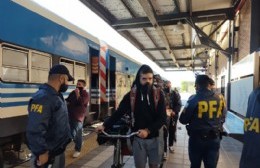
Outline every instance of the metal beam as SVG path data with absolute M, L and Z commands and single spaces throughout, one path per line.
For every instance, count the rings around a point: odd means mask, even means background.
M 167 38 L 164 31 L 163 30 L 158 24 L 158 23 L 156 19 L 156 15 L 153 10 L 152 5 L 151 5 L 149 0 L 138 0 L 144 11 L 148 17 L 153 26 L 161 38 L 169 53 L 173 61 L 178 68 L 179 66 L 179 64 L 177 62 L 172 50 L 171 51 L 170 46 Z
M 185 61 L 200 60 L 206 60 L 209 58 L 207 57 L 202 57 L 204 58 L 200 57 L 196 57 L 192 59 L 192 57 L 187 57 L 183 58 L 176 58 L 177 61 Z M 173 61 L 170 59 L 156 59 L 152 61 L 156 62 L 164 62 Z
M 201 48 L 206 48 L 206 46 L 204 45 L 198 45 L 194 46 L 180 46 L 170 47 L 171 50 L 181 50 L 186 49 Z M 166 50 L 168 50 L 164 47 L 159 47 L 155 48 L 147 48 L 141 50 L 144 52 L 155 51 Z
M 133 39 L 130 40 L 135 40 L 134 46 L 136 44 L 138 44 L 138 46 L 142 46 L 142 48 L 138 48 L 142 51 L 144 47 L 143 46 L 140 42 L 138 42 L 128 31 L 124 31 L 128 33 L 126 34 L 128 35 L 124 36 L 127 40 L 128 38 L 125 36 L 129 36 Z M 124 6 L 128 11 L 132 17 L 136 17 L 136 16 L 135 12 L 134 14 L 126 3 L 125 0 L 121 0 L 121 1 Z M 157 47 L 156 43 L 154 41 L 147 31 L 144 29 L 143 30 L 150 39 L 153 44 Z M 155 58 L 149 53 L 145 53 L 149 58 L 150 56 L 150 60 L 151 59 Z M 165 56 L 161 51 L 162 56 L 165 57 Z
M 204 32 L 196 25 L 194 23 L 192 20 L 193 19 L 188 19 L 186 20 L 189 25 L 194 28 L 200 40 L 201 44 L 205 45 L 211 48 L 213 48 L 219 50 L 226 55 L 227 54 L 228 56 L 229 52 L 223 49 L 213 40 Z
M 179 1 L 177 0 L 173 0 L 173 1 L 175 5 L 176 12 L 179 13 L 180 12 L 180 8 Z
M 189 70 L 189 68 L 185 68 L 187 69 L 177 69 L 165 70 L 163 70 L 167 72 L 171 72 L 184 71 L 206 71 L 206 69 L 205 68 L 197 69 L 193 69 Z
M 232 8 L 223 8 L 225 9 L 220 9 L 205 11 L 201 11 L 193 12 L 192 14 L 192 18 L 194 22 L 198 22 L 215 21 L 224 20 L 230 18 L 231 13 L 235 10 Z M 115 29 L 131 29 L 136 28 L 151 27 L 153 26 L 150 21 L 148 17 L 138 17 L 140 18 L 135 18 L 118 20 L 111 24 Z M 157 20 L 159 26 L 174 25 L 176 25 L 178 21 L 182 21 L 182 23 L 185 23 L 185 19 L 190 18 L 190 13 L 188 12 L 181 12 L 181 13 L 156 16 L 156 20 Z
M 192 66 L 185 66 L 184 64 L 180 64 L 179 67 L 177 67 L 173 64 L 169 64 L 171 65 L 161 66 L 161 68 L 188 68 Z M 206 64 L 194 64 L 194 67 L 192 68 L 202 68 L 206 67 Z
M 96 1 L 90 0 L 80 0 L 82 3 L 90 9 L 96 14 L 100 17 L 106 22 L 111 25 L 111 23 L 115 22 L 116 20 L 115 16 L 110 13 L 108 9 L 107 9 L 101 5 Z
M 143 17 L 144 18 L 138 18 L 140 23 L 134 22 L 132 21 L 136 18 L 130 19 L 126 19 L 117 21 L 113 24 L 112 25 L 113 28 L 119 31 L 122 30 L 134 29 L 141 28 L 146 28 L 153 27 L 153 25 L 151 23 L 147 22 L 146 21 L 147 18 Z M 214 16 L 198 18 L 194 18 L 194 20 L 196 23 L 205 22 L 218 21 L 227 19 L 225 15 L 221 15 L 219 16 Z M 158 21 L 158 25 L 160 26 L 177 25 L 178 21 L 180 21 L 184 24 L 186 24 L 184 20 L 184 19 L 177 20 L 173 20 L 169 19 L 170 20 L 166 20 Z M 128 23 L 126 22 L 121 24 L 120 21 L 126 21 L 126 20 L 130 21 Z
M 222 21 L 215 29 L 215 30 L 212 31 L 209 35 L 210 38 L 223 24 L 227 21 L 226 19 Z

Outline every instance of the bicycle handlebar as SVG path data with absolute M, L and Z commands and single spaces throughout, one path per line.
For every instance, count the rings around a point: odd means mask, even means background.
M 135 132 L 130 133 L 132 134 L 123 135 L 117 134 L 119 135 L 108 134 L 107 132 L 103 131 L 102 132 L 103 134 L 108 137 L 113 138 L 129 138 L 135 135 L 139 134 L 139 131 Z

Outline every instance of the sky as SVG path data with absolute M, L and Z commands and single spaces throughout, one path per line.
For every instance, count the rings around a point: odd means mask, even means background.
M 118 33 L 104 21 L 98 16 L 94 13 L 78 0 L 74 1 L 70 0 L 30 0 L 49 10 L 68 21 L 73 24 L 79 27 L 90 34 L 104 41 L 113 47 L 130 56 L 136 61 L 141 63 L 145 63 L 151 66 L 153 70 L 172 82 L 172 86 L 177 87 L 181 85 L 181 81 L 195 81 L 194 73 L 190 71 L 184 72 L 166 72 L 163 70 L 156 64 L 149 59 L 139 50 Z

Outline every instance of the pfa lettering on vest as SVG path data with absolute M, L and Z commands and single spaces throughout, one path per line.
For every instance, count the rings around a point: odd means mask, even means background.
M 204 116 L 208 116 L 210 120 L 211 119 L 214 118 L 218 118 L 222 116 L 223 104 L 221 101 L 213 100 L 207 101 L 203 100 L 205 101 L 199 101 L 198 104 L 198 118 L 202 118 Z

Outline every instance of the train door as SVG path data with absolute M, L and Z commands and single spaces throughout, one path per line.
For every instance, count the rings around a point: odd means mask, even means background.
M 116 79 L 115 75 L 116 69 L 116 58 L 112 56 L 110 56 L 109 59 L 109 92 L 110 90 L 109 99 L 109 108 L 108 115 L 111 115 L 114 111 L 116 107 L 116 98 L 115 100 L 116 92 Z
M 90 93 L 90 115 L 93 115 L 93 119 L 96 120 L 99 118 L 100 108 L 100 101 L 99 84 L 99 51 L 95 49 L 91 48 L 90 49 L 90 58 L 91 68 L 91 72 Z

